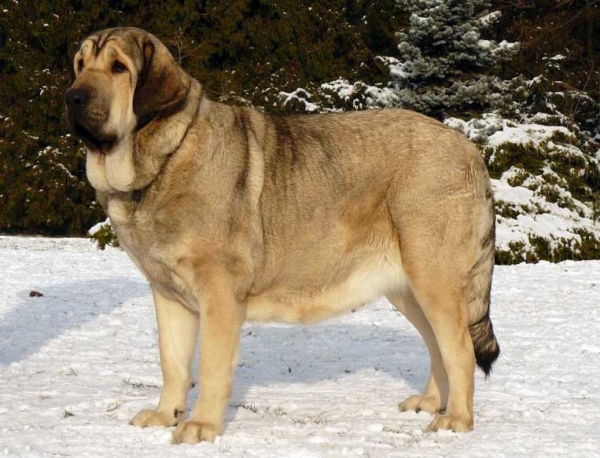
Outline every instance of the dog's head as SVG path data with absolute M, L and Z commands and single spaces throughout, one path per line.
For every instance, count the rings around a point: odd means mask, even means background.
M 184 104 L 190 85 L 190 78 L 176 63 L 166 47 L 152 34 L 136 28 L 113 28 L 94 33 L 84 39 L 74 57 L 75 79 L 65 95 L 68 122 L 71 132 L 82 139 L 90 153 L 108 154 L 122 141 L 158 117 L 166 117 L 175 112 Z

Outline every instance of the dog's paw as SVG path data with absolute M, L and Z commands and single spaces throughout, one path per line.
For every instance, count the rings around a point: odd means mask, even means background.
M 398 407 L 400 411 L 414 411 L 418 413 L 422 411 L 434 414 L 444 409 L 439 399 L 432 396 L 411 395 L 399 404 Z
M 203 441 L 213 442 L 220 432 L 220 428 L 210 424 L 189 420 L 179 424 L 173 434 L 172 444 L 189 443 L 197 443 Z
M 443 430 L 451 430 L 455 432 L 468 432 L 473 430 L 473 422 L 472 417 L 458 416 L 454 416 L 446 414 L 437 415 L 427 428 L 427 431 L 432 432 Z
M 142 428 L 156 426 L 175 426 L 179 421 L 177 417 L 174 413 L 170 414 L 155 410 L 144 409 L 139 412 L 130 422 L 131 425 L 137 426 Z

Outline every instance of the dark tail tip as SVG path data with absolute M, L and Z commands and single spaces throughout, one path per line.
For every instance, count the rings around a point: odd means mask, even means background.
M 496 360 L 500 354 L 500 350 L 499 346 L 496 341 L 496 344 L 491 351 L 481 351 L 475 353 L 476 361 L 477 365 L 482 369 L 485 374 L 486 378 L 491 374 L 493 364 Z
M 469 326 L 469 331 L 473 341 L 476 361 L 477 365 L 482 369 L 486 376 L 486 378 L 490 375 L 493 364 L 497 359 L 500 353 L 500 348 L 493 331 L 493 327 L 488 315 L 484 317 L 477 322 Z

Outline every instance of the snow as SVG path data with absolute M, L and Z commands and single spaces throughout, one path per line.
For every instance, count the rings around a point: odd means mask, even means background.
M 529 211 L 519 215 L 515 218 L 507 218 L 497 215 L 496 242 L 497 248 L 508 250 L 511 242 L 523 242 L 528 248 L 530 234 L 550 241 L 551 243 L 560 239 L 581 241 L 581 237 L 578 233 L 582 228 L 590 233 L 597 233 L 600 229 L 599 225 L 593 218 L 590 210 L 578 201 L 573 199 L 574 205 L 581 206 L 580 211 L 588 216 L 582 216 L 573 211 L 548 201 L 537 195 L 527 187 L 521 186 L 510 186 L 506 181 L 506 177 L 511 174 L 512 168 L 503 175 L 501 180 L 491 180 L 496 202 L 510 205 L 516 210 L 527 208 Z M 556 187 L 557 191 L 565 191 L 561 188 Z
M 429 367 L 427 352 L 415 330 L 383 299 L 359 311 L 313 326 L 245 325 L 242 335 L 242 350 L 224 435 L 214 444 L 170 446 L 171 428 L 138 429 L 127 422 L 140 409 L 157 404 L 161 383 L 155 319 L 149 286 L 125 254 L 117 249 L 96 250 L 89 240 L 0 237 L 0 456 L 41 458 L 58 456 L 95 457 L 251 457 L 274 458 L 363 457 L 581 457 L 599 456 L 600 440 L 596 430 L 600 420 L 600 360 L 598 298 L 600 262 L 574 262 L 496 267 L 491 317 L 503 352 L 489 380 L 476 373 L 475 431 L 467 434 L 423 432 L 432 417 L 424 413 L 400 413 L 396 403 L 424 387 Z M 30 291 L 39 291 L 44 297 L 29 297 Z M 198 391 L 194 389 L 187 408 Z
M 339 78 L 339 79 L 326 83 L 321 84 L 320 91 L 325 98 L 331 99 L 331 95 L 334 94 L 345 102 L 351 101 L 354 109 L 358 109 L 396 106 L 399 102 L 398 95 L 392 88 L 369 85 L 361 81 L 350 83 L 347 79 Z M 395 65 L 399 69 L 403 66 L 396 60 L 389 59 L 385 60 L 382 57 L 382 61 L 386 64 Z M 322 111 L 340 111 L 337 109 L 326 109 Z M 362 94 L 364 95 L 364 100 L 360 97 L 356 97 Z
M 479 23 L 480 23 L 482 27 L 486 28 L 488 27 L 495 22 L 501 17 L 501 12 L 499 11 L 495 11 L 493 12 L 488 14 L 483 16 L 484 17 L 479 18 Z
M 309 101 L 312 94 L 301 88 L 299 88 L 290 93 L 282 91 L 278 94 L 281 100 L 284 107 L 289 104 L 295 101 L 301 104 L 306 112 L 313 113 L 311 112 L 316 112 L 319 110 L 319 106 Z
M 499 146 L 506 142 L 524 145 L 532 142 L 536 147 L 542 142 L 552 138 L 557 132 L 566 135 L 572 135 L 570 131 L 565 127 L 561 126 L 548 126 L 536 124 L 522 124 L 512 127 L 505 125 L 501 131 L 495 133 L 488 138 L 488 146 Z
M 523 145 L 530 144 L 537 146 L 544 142 L 547 142 L 557 134 L 561 134 L 571 138 L 574 134 L 564 126 L 550 126 L 533 123 L 517 123 L 512 120 L 506 119 L 495 113 L 484 113 L 481 118 L 474 118 L 467 121 L 457 118 L 448 118 L 444 120 L 445 124 L 454 129 L 461 131 L 471 140 L 477 142 L 485 142 L 486 146 L 497 147 L 505 143 L 511 143 Z M 541 118 L 544 114 L 537 115 Z
M 487 165 L 493 165 L 507 144 L 524 145 L 545 150 L 544 166 L 534 172 L 513 166 L 503 172 L 499 180 L 492 180 L 495 200 L 497 204 L 497 248 L 511 252 L 510 243 L 523 244 L 522 257 L 537 250 L 530 242 L 532 238 L 545 239 L 553 250 L 568 247 L 573 256 L 580 255 L 581 233 L 591 234 L 600 239 L 600 226 L 591 196 L 585 202 L 574 198 L 568 189 L 567 174 L 557 174 L 556 158 L 573 158 L 573 167 L 570 172 L 570 176 L 580 176 L 598 168 L 598 161 L 570 142 L 575 143 L 575 133 L 563 126 L 550 126 L 539 124 L 534 121 L 544 121 L 548 115 L 541 113 L 534 114 L 521 123 L 506 119 L 494 113 L 484 113 L 482 117 L 466 121 L 456 118 L 449 118 L 443 121 L 446 125 L 463 133 L 471 140 L 481 144 L 490 154 Z M 562 200 L 557 202 L 547 198 L 546 192 L 550 190 Z M 520 213 L 514 218 L 502 213 L 503 208 L 508 208 L 513 212 Z
M 110 218 L 106 218 L 106 220 L 102 222 L 100 222 L 91 227 L 88 231 L 88 235 L 92 236 L 94 235 L 104 228 L 106 228 L 110 227 Z
M 433 21 L 431 17 L 422 17 L 415 13 L 413 13 L 410 18 L 411 25 L 418 26 L 426 26 L 430 25 Z
M 490 50 L 492 45 L 492 43 L 490 40 L 480 39 L 477 43 L 479 47 L 483 50 Z
M 409 67 L 406 62 L 403 62 L 393 57 L 379 56 L 378 55 L 377 60 L 381 61 L 388 69 L 390 73 L 390 78 L 393 80 L 408 80 L 413 75 L 412 71 Z
M 505 40 L 502 40 L 502 41 L 498 43 L 498 45 L 497 49 L 504 50 L 511 50 L 516 48 L 520 45 L 516 42 L 509 42 Z
M 548 60 L 553 61 L 558 61 L 565 60 L 566 58 L 566 56 L 561 54 L 558 54 L 554 56 L 548 59 Z

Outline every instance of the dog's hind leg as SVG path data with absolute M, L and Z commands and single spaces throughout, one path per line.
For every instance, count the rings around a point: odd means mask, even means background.
M 426 344 L 430 357 L 430 373 L 429 378 L 422 395 L 411 395 L 399 404 L 400 411 L 414 411 L 418 412 L 423 411 L 434 414 L 445 409 L 448 395 L 448 380 L 438 345 L 435 336 L 427 319 L 411 291 L 407 290 L 405 291 L 388 295 L 388 299 L 409 321 L 418 331 Z
M 432 332 L 426 334 L 431 342 L 434 336 L 439 352 L 439 356 L 435 351 L 432 357 L 438 359 L 441 355 L 448 382 L 448 398 L 444 414 L 437 415 L 428 428 L 429 430 L 450 429 L 457 432 L 470 431 L 473 427 L 473 405 L 475 360 L 473 346 L 469 330 L 469 321 L 467 291 L 465 287 L 465 274 L 460 263 L 453 262 L 452 256 L 438 256 L 433 252 L 428 253 L 421 249 L 415 252 L 406 244 L 402 254 L 405 271 L 409 279 L 413 294 Z M 433 341 L 427 345 L 433 348 Z M 422 328 L 428 329 L 423 322 Z
M 475 358 L 474 347 L 469 328 L 472 321 L 481 317 L 482 313 L 474 313 L 470 304 L 489 291 L 489 278 L 493 261 L 493 238 L 489 236 L 493 218 L 491 195 L 486 171 L 477 150 L 473 149 L 448 158 L 455 163 L 438 162 L 424 175 L 415 172 L 402 175 L 390 187 L 387 204 L 397 237 L 402 266 L 412 293 L 432 332 L 425 335 L 434 336 L 448 381 L 448 395 L 445 412 L 436 416 L 429 426 L 429 430 L 451 429 L 458 432 L 472 430 Z M 492 341 L 491 326 L 486 326 L 482 346 Z M 493 360 L 495 354 L 491 348 L 487 360 Z M 480 300 L 484 306 L 487 313 L 487 302 Z M 487 268 L 475 269 L 478 264 Z M 434 164 L 425 161 L 422 166 Z

